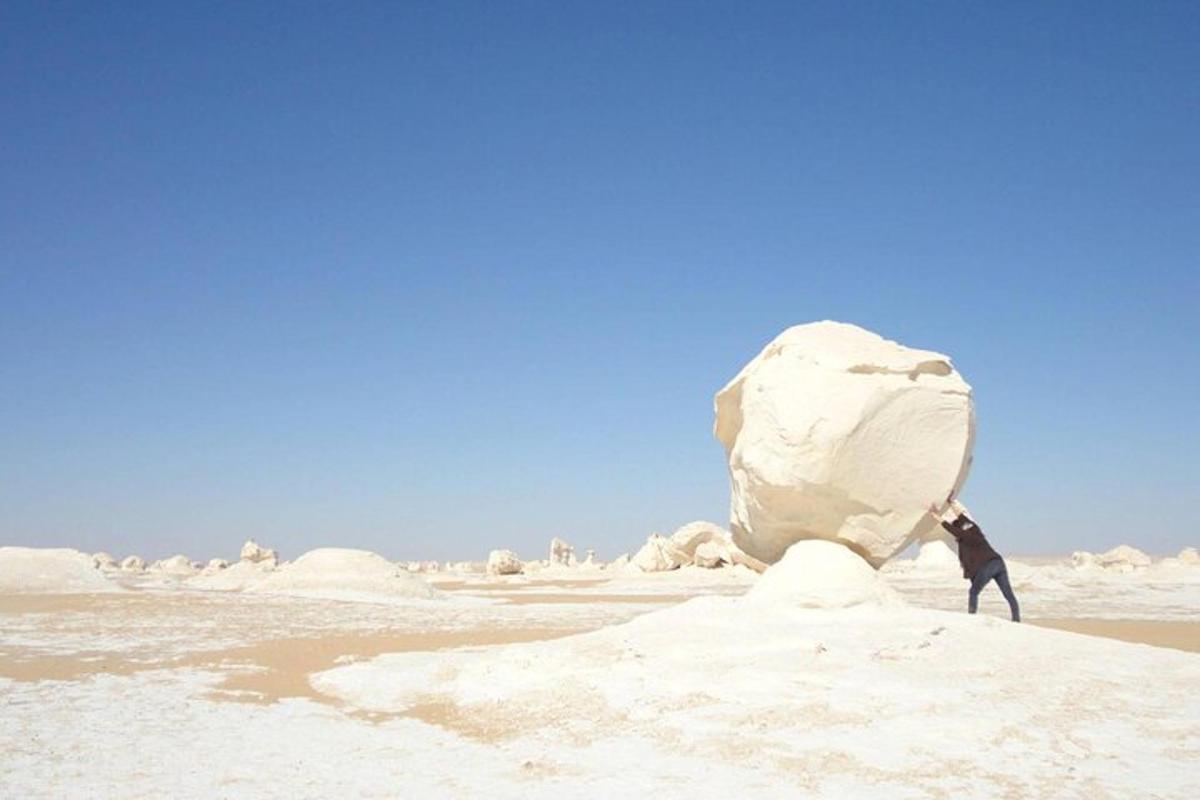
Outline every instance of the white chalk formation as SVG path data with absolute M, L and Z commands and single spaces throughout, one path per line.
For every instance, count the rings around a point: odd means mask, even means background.
M 631 557 L 622 556 L 608 566 L 608 570 L 620 570 L 628 566 L 644 572 L 664 572 L 690 566 L 713 569 L 725 566 L 742 565 L 760 572 L 765 569 L 765 565 L 746 555 L 735 545 L 729 532 L 714 523 L 703 521 L 695 521 L 682 526 L 668 537 L 653 532 L 639 551 Z
M 556 537 L 551 540 L 549 550 L 549 561 L 550 565 L 557 565 L 569 567 L 576 566 L 576 558 L 573 546 L 561 538 Z
M 698 547 L 706 543 L 716 543 L 721 546 L 727 546 L 733 542 L 728 531 L 713 523 L 705 521 L 695 521 L 686 524 L 677 529 L 670 537 L 671 546 L 681 555 L 684 564 L 694 562 L 694 555 Z
M 189 587 L 218 591 L 243 591 L 261 582 L 276 569 L 270 562 L 253 562 L 240 560 L 230 564 L 221 559 L 213 559 L 209 566 L 186 582 Z M 219 565 L 225 563 L 224 568 Z
M 176 577 L 186 577 L 195 574 L 198 570 L 191 560 L 185 555 L 180 554 L 153 562 L 148 568 L 150 571 Z
M 905 347 L 854 325 L 827 321 L 791 327 L 773 340 L 715 396 L 715 435 L 726 451 L 731 484 L 731 528 L 735 545 L 750 555 L 765 562 L 776 562 L 793 542 L 814 539 L 842 542 L 877 568 L 916 540 L 935 534 L 935 524 L 926 507 L 960 491 L 969 471 L 975 429 L 971 390 L 944 354 Z
M 56 594 L 110 592 L 121 590 L 109 581 L 101 570 L 96 567 L 92 556 L 73 549 L 63 548 L 48 549 L 17 547 L 0 547 L 0 593 L 23 593 Z
M 891 606 L 903 605 L 903 601 L 868 562 L 841 544 L 824 540 L 805 540 L 791 545 L 782 559 L 768 568 L 746 596 L 746 603 L 753 605 L 773 604 L 803 608 L 841 608 L 863 604 Z
M 685 556 L 675 548 L 670 539 L 656 533 L 651 533 L 643 547 L 630 559 L 630 564 L 644 572 L 663 572 L 677 569 L 685 563 Z
M 693 554 L 693 564 L 698 567 L 713 569 L 733 564 L 729 549 L 721 543 L 713 541 L 706 541 L 697 546 Z
M 115 571 L 120 569 L 120 563 L 111 555 L 105 552 L 99 552 L 92 555 L 93 566 L 97 569 L 107 571 Z
M 120 567 L 123 571 L 134 572 L 143 572 L 146 568 L 146 563 L 144 559 L 137 555 L 129 555 L 120 562 Z
M 353 549 L 333 548 L 320 548 L 306 553 L 294 561 L 273 569 L 263 578 L 247 588 L 247 592 L 338 597 L 371 596 L 424 599 L 438 598 L 442 594 L 420 578 L 410 573 L 403 567 L 373 552 Z M 263 570 L 263 562 L 243 562 Z
M 253 539 L 248 539 L 244 544 L 240 552 L 240 560 L 255 563 L 267 562 L 274 566 L 278 566 L 278 555 L 274 549 L 266 548 L 260 545 Z
M 1141 550 L 1128 545 L 1119 545 L 1103 553 L 1097 555 L 1087 551 L 1077 551 L 1072 554 L 1071 558 L 1073 565 L 1076 569 L 1100 569 L 1112 572 L 1123 573 L 1131 572 L 1149 567 L 1152 562 L 1151 558 Z
M 521 574 L 523 567 L 523 563 L 513 551 L 500 549 L 492 550 L 489 554 L 486 566 L 486 572 L 490 575 L 501 576 Z

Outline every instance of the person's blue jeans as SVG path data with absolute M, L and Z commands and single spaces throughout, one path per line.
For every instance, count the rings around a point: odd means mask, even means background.
M 994 558 L 981 567 L 971 581 L 968 608 L 970 614 L 976 614 L 979 594 L 989 581 L 994 580 L 1010 606 L 1011 617 L 1014 622 L 1020 622 L 1019 606 L 1010 584 L 1005 563 L 1002 558 Z

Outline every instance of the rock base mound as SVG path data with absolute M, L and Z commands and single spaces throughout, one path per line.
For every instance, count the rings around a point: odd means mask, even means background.
M 768 569 L 746 596 L 747 602 L 753 604 L 772 604 L 806 608 L 841 608 L 864 604 L 894 606 L 905 605 L 898 594 L 889 587 L 870 564 L 843 545 L 823 540 L 797 542 L 789 547 L 782 559 Z

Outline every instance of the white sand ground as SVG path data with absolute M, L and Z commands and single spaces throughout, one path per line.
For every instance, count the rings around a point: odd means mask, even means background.
M 909 606 L 807 609 L 739 597 L 757 580 L 741 572 L 688 570 L 661 575 L 562 575 L 487 581 L 480 576 L 438 576 L 445 598 L 357 602 L 256 593 L 201 590 L 185 582 L 127 581 L 127 591 L 105 594 L 0 594 L 0 797 L 639 797 L 972 797 L 1189 798 L 1200 796 L 1200 654 L 1007 623 L 999 593 L 987 590 L 979 618 L 964 615 L 965 583 L 957 576 L 897 562 L 880 573 Z M 1026 616 L 1177 625 L 1175 637 L 1200 628 L 1200 569 L 1094 576 L 1058 564 L 1022 565 L 1009 564 Z

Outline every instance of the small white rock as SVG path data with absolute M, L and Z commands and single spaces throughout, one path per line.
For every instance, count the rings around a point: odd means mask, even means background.
M 522 573 L 523 564 L 516 554 L 509 550 L 494 550 L 489 553 L 486 570 L 489 575 L 510 575 Z

